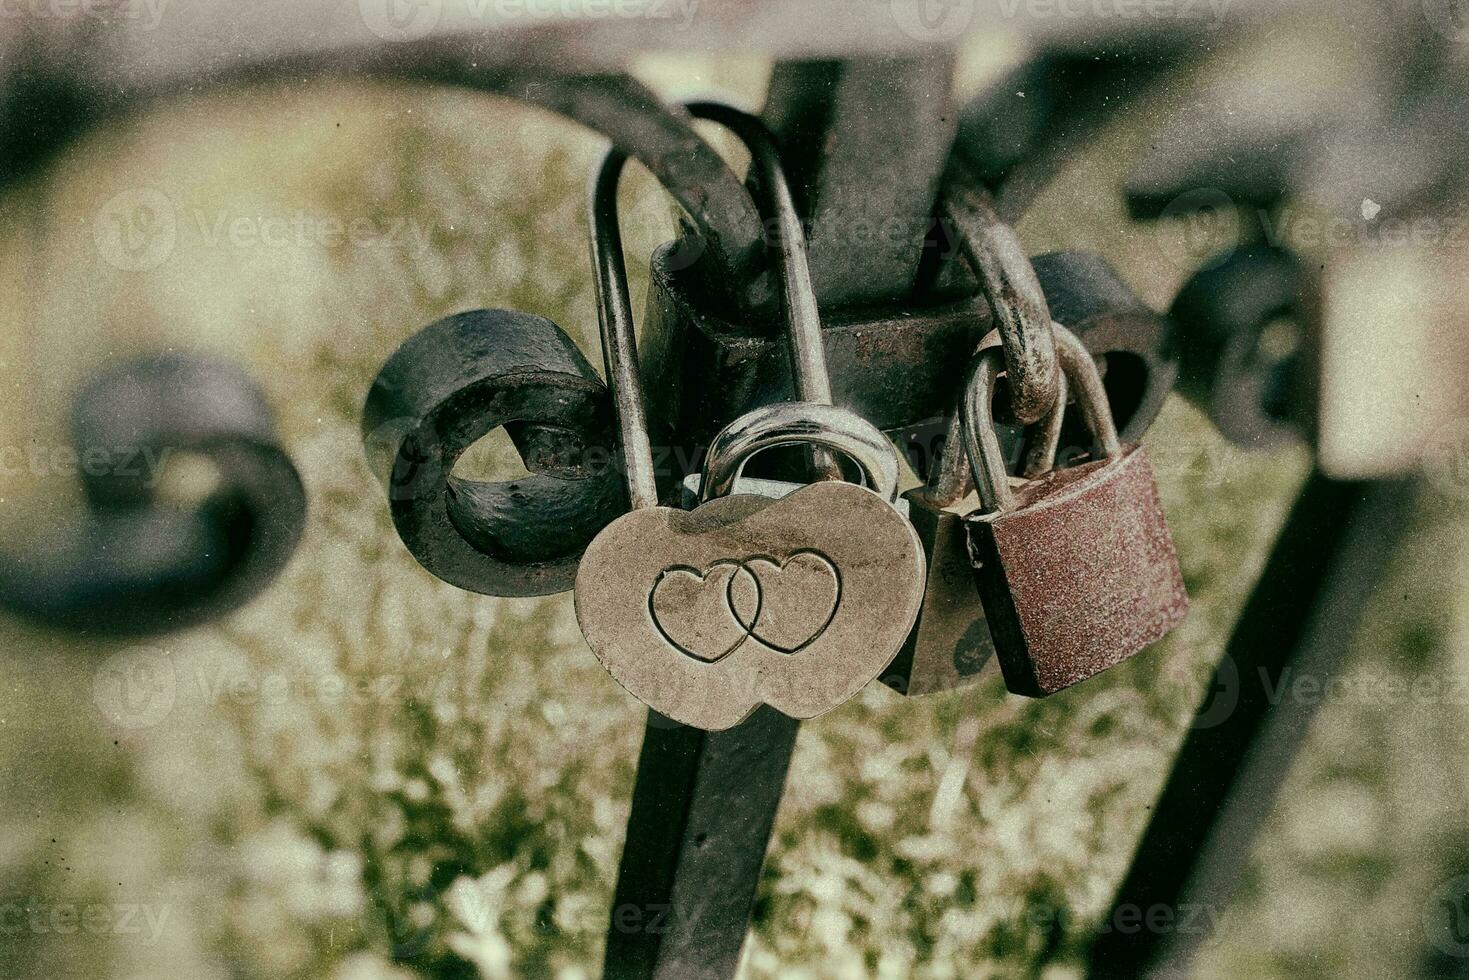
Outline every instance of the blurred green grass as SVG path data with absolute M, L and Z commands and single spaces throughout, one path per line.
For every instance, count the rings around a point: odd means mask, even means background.
M 580 196 L 598 139 L 544 113 L 479 95 L 363 86 L 265 90 L 171 106 L 88 137 L 50 175 L 3 202 L 13 330 L 0 349 L 7 441 L 56 440 L 67 393 L 98 364 L 134 350 L 198 347 L 241 359 L 267 390 L 312 497 L 311 521 L 298 558 L 266 597 L 223 623 L 142 646 L 175 676 L 171 708 L 151 725 L 119 725 L 101 677 L 140 647 L 71 640 L 3 624 L 4 899 L 33 907 L 142 905 L 163 918 L 157 935 L 24 930 L 0 934 L 0 973 L 20 977 L 596 977 L 644 715 L 584 650 L 566 596 L 531 602 L 474 597 L 431 579 L 401 548 L 361 455 L 357 413 L 377 366 L 409 332 L 449 312 L 502 304 L 548 316 L 596 351 Z M 1306 467 L 1302 452 L 1251 457 L 1223 444 L 1194 409 L 1175 400 L 1149 438 L 1194 605 L 1189 622 L 1158 648 L 1086 686 L 1040 703 L 1006 696 L 996 679 L 966 691 L 909 702 L 879 686 L 803 728 L 760 892 L 745 977 L 1069 976 L 1126 863 L 1233 620 Z M 1463 821 L 1462 704 L 1331 704 L 1322 714 L 1264 839 L 1239 861 L 1244 889 L 1200 962 L 1201 976 L 1386 976 L 1412 973 L 1425 895 L 1447 875 Z M 1372 601 L 1353 671 L 1411 679 L 1462 670 L 1462 506 L 1436 497 L 1416 522 L 1394 578 Z M 1153 230 L 1127 227 L 1113 188 L 1147 131 L 1145 118 L 1105 135 L 1020 229 L 1030 249 L 1099 248 L 1150 303 L 1164 304 L 1185 271 L 1163 260 Z M 179 212 L 178 242 L 159 269 L 125 273 L 99 256 L 92 225 L 118 192 L 161 189 Z M 376 244 L 239 245 L 209 237 L 218 220 L 292 218 L 299 213 L 423 232 Z M 695 86 L 758 100 L 761 66 L 676 60 L 641 67 L 672 98 Z M 634 295 L 642 299 L 648 251 L 672 232 L 668 204 L 641 173 L 624 190 Z M 69 490 L 55 479 L 6 483 L 6 515 Z

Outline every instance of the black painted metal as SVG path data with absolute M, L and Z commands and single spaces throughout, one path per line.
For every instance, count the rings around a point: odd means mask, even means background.
M 1311 387 L 1305 353 L 1310 320 L 1319 304 L 1314 297 L 1314 278 L 1298 257 L 1288 250 L 1261 246 L 1237 250 L 1216 258 L 1188 280 L 1175 299 L 1169 315 L 1177 325 L 1181 355 L 1179 390 L 1205 411 L 1222 434 L 1235 444 L 1260 450 L 1299 441 L 1314 407 L 1306 404 Z M 1289 335 L 1282 351 L 1270 351 L 1262 341 L 1272 324 L 1281 327 Z
M 790 390 L 790 363 L 782 339 L 768 337 L 770 318 L 757 324 L 736 318 L 699 297 L 696 284 L 676 267 L 676 246 L 669 245 L 654 253 L 642 348 L 646 373 L 665 380 L 649 390 L 649 408 L 654 424 L 696 446 L 702 446 L 723 425 L 747 409 L 787 397 Z M 989 312 L 968 301 L 911 307 L 890 307 L 823 314 L 823 327 L 835 402 L 858 412 L 883 429 L 898 428 L 945 412 L 959 385 L 966 361 L 990 326 Z
M 786 149 L 785 164 L 809 227 L 810 260 L 814 279 L 823 284 L 821 300 L 829 308 L 897 302 L 910 294 L 930 228 L 941 170 L 951 150 L 958 119 L 951 93 L 954 63 L 952 53 L 941 50 L 925 56 L 856 58 L 846 61 L 786 62 L 774 67 L 764 117 Z
M 608 934 L 604 975 L 610 980 L 725 980 L 735 975 L 749 922 L 758 881 L 784 785 L 799 723 L 766 706 L 741 725 L 725 732 L 705 733 L 649 714 Z
M 1126 876 L 1117 891 L 1106 923 L 1119 923 L 1118 910 L 1148 910 L 1160 905 L 1174 916 L 1195 907 L 1219 915 L 1231 897 L 1248 854 L 1288 774 L 1321 699 L 1272 696 L 1295 677 L 1311 676 L 1325 686 L 1342 671 L 1368 596 L 1382 576 L 1416 497 L 1412 482 L 1336 482 L 1316 472 L 1308 478 L 1240 618 Z M 1091 977 L 1184 976 L 1205 931 L 1114 928 L 1101 932 L 1091 949 Z
M 571 589 L 580 555 L 595 534 L 627 508 L 620 470 L 609 464 L 614 441 L 607 390 L 573 342 L 553 322 L 531 314 L 482 309 L 445 318 L 412 336 L 388 359 L 371 388 L 363 410 L 362 433 L 370 464 L 386 489 L 393 520 L 402 540 L 424 567 L 443 580 L 472 591 L 501 596 L 543 595 Z M 494 484 L 453 477 L 453 465 L 469 446 L 496 427 L 507 424 L 525 450 L 527 464 L 543 470 L 523 479 Z M 548 430 L 565 442 L 553 451 L 538 433 Z
M 84 522 L 57 524 L 43 520 L 33 538 L 0 559 L 0 607 L 50 626 L 101 634 L 146 634 L 178 629 L 213 619 L 243 605 L 276 577 L 295 551 L 305 522 L 306 496 L 298 473 L 278 443 L 268 406 L 256 385 L 235 366 L 201 358 L 169 355 L 124 362 L 101 373 L 78 396 L 73 406 L 72 435 L 89 512 Z M 168 502 L 159 492 L 165 469 L 187 456 L 199 457 L 213 467 L 213 485 L 199 501 Z

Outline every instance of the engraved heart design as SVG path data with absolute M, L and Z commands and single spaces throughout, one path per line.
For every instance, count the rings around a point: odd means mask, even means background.
M 741 561 L 719 560 L 703 572 L 684 566 L 671 567 L 659 575 L 649 599 L 650 612 L 660 633 L 682 653 L 706 663 L 716 663 L 733 653 L 747 639 L 753 639 L 778 653 L 796 654 L 820 637 L 835 616 L 840 600 L 840 575 L 831 560 L 816 551 L 802 551 L 780 562 L 762 556 Z
M 765 704 L 792 718 L 812 718 L 845 702 L 881 673 L 904 643 L 923 603 L 925 576 L 924 551 L 912 524 L 885 500 L 855 484 L 833 481 L 809 485 L 780 500 L 740 494 L 714 499 L 689 512 L 665 507 L 640 508 L 621 516 L 598 535 L 580 561 L 575 594 L 576 615 L 589 647 L 619 685 L 672 721 L 711 731 L 729 730 Z
M 781 563 L 763 557 L 746 560 L 744 566 L 758 583 L 760 600 L 753 618 L 740 617 L 741 608 L 732 604 L 731 608 L 754 639 L 781 653 L 793 654 L 808 646 L 823 634 L 836 614 L 840 599 L 841 581 L 835 565 L 824 555 L 815 551 L 803 551 L 792 555 Z
M 760 614 L 761 586 L 742 562 L 719 561 L 702 573 L 692 568 L 678 566 L 667 569 L 658 578 L 649 599 L 649 607 L 654 623 L 665 638 L 682 653 L 704 663 L 716 663 L 732 653 L 751 635 L 747 623 L 757 620 Z

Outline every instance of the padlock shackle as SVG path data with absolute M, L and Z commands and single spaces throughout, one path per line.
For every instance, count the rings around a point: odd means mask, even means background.
M 941 507 L 957 504 L 974 489 L 973 471 L 966 446 L 963 424 L 963 393 L 949 418 L 939 456 L 928 483 L 926 493 L 930 501 Z M 1069 386 L 1064 371 L 1058 371 L 1056 398 L 1050 410 L 1039 424 L 1039 438 L 1030 441 L 1021 470 L 1022 477 L 1033 478 L 1051 468 L 1058 454 L 1066 407 L 1069 395 Z M 991 332 L 978 346 L 976 358 L 988 350 L 1000 349 L 999 333 Z
M 588 212 L 591 257 L 606 381 L 611 393 L 617 422 L 630 506 L 635 510 L 659 505 L 656 475 L 636 345 L 636 328 L 632 311 L 617 204 L 617 189 L 628 155 L 614 146 L 608 150 L 590 180 Z
M 762 450 L 791 445 L 816 445 L 851 458 L 862 473 L 870 489 L 891 503 L 898 498 L 899 466 L 894 447 L 882 431 L 852 411 L 827 404 L 788 401 L 753 410 L 728 425 L 714 438 L 706 456 L 700 491 L 701 503 L 729 494 L 748 460 Z
M 775 220 L 777 240 L 773 243 L 792 360 L 791 366 L 797 401 L 832 404 L 832 392 L 818 305 L 810 271 L 806 235 L 774 137 L 758 118 L 719 102 L 701 101 L 685 103 L 684 109 L 695 118 L 714 122 L 733 132 L 751 154 L 750 176 L 764 217 Z
M 804 228 L 772 134 L 759 118 L 716 101 L 687 102 L 683 108 L 693 117 L 717 123 L 734 133 L 751 154 L 750 176 L 762 218 L 775 220 L 777 236 L 774 246 L 776 275 L 782 294 L 791 371 L 797 401 L 832 405 L 833 397 L 818 304 L 809 267 L 808 245 Z M 841 480 L 841 468 L 835 459 L 812 443 L 807 462 L 814 477 L 829 480 Z
M 1049 305 L 1034 268 L 1013 228 L 1001 218 L 990 195 L 962 163 L 953 163 L 946 173 L 939 205 L 941 218 L 957 239 L 957 243 L 973 269 L 1002 340 L 1007 376 L 1010 382 L 1012 412 L 1021 424 L 1040 422 L 1054 404 L 1060 373 L 1050 325 L 1052 321 Z
M 1116 458 L 1122 455 L 1123 448 L 1111 410 L 1109 398 L 1098 367 L 1091 353 L 1077 336 L 1061 324 L 1053 322 L 1056 347 L 1062 371 L 1073 390 L 1082 413 L 1085 426 L 1092 434 L 1096 449 L 1102 458 Z
M 590 182 L 588 210 L 591 255 L 606 376 L 615 407 L 631 508 L 658 506 L 657 482 L 637 353 L 636 337 L 618 217 L 617 187 L 628 156 L 613 146 L 605 155 Z M 718 102 L 692 102 L 683 107 L 694 117 L 719 123 L 736 135 L 751 153 L 751 173 L 766 213 L 773 213 L 777 228 L 777 274 L 781 282 L 797 398 L 804 402 L 831 404 L 832 395 L 818 308 L 811 279 L 804 230 L 772 135 L 756 117 Z M 840 478 L 840 468 L 824 454 L 815 454 L 812 462 L 829 478 Z M 819 440 L 801 439 L 815 446 Z
M 987 511 L 1005 511 L 1015 508 L 1015 497 L 1010 487 L 994 422 L 992 406 L 996 380 L 1004 368 L 1003 352 L 996 348 L 988 348 L 976 359 L 966 381 L 961 408 L 964 443 L 980 501 Z M 1103 458 L 1118 458 L 1123 452 L 1100 373 L 1090 353 L 1076 336 L 1060 324 L 1052 323 L 1055 345 L 1061 370 L 1069 386 L 1073 386 L 1086 423 Z M 1027 461 L 1027 470 L 1038 464 L 1039 460 L 1032 458 Z

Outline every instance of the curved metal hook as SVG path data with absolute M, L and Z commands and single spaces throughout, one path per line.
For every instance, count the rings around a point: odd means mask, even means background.
M 127 362 L 103 373 L 81 392 L 74 403 L 72 428 L 90 515 L 82 524 L 55 528 L 0 563 L 0 607 L 49 625 L 105 634 L 145 634 L 177 629 L 222 615 L 246 603 L 279 574 L 298 545 L 306 515 L 306 496 L 297 470 L 278 443 L 268 409 L 259 389 L 234 366 L 194 357 L 165 356 Z M 213 467 L 217 478 L 212 489 L 194 509 L 169 506 L 158 498 L 158 481 L 166 464 L 183 455 L 197 456 Z
M 943 218 L 952 227 L 975 272 L 1001 338 L 1014 415 L 1021 424 L 1035 423 L 1047 414 L 1056 401 L 1058 369 L 1048 304 L 1035 272 L 1011 226 L 1002 221 L 987 193 L 956 166 L 947 178 L 940 205 Z

